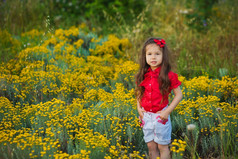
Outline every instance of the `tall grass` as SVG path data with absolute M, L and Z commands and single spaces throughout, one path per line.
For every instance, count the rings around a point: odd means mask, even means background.
M 202 26 L 203 30 L 202 31 L 189 27 L 189 24 L 195 23 L 192 19 L 188 19 L 186 15 L 194 13 L 196 9 L 186 7 L 186 3 L 182 1 L 177 2 L 173 1 L 154 1 L 147 5 L 148 9 L 143 11 L 139 17 L 134 26 L 128 26 L 130 32 L 126 32 L 123 37 L 128 37 L 133 43 L 130 53 L 134 61 L 138 61 L 138 55 L 140 52 L 144 41 L 150 36 L 161 37 L 165 39 L 171 51 L 172 64 L 174 69 L 181 74 L 187 77 L 195 77 L 193 76 L 203 75 L 203 72 L 207 72 L 211 78 L 216 77 L 220 78 L 224 75 L 237 76 L 237 55 L 238 50 L 236 45 L 238 33 L 236 27 L 237 29 L 237 17 L 235 16 L 237 12 L 237 3 L 233 1 L 233 3 L 225 2 L 220 2 L 213 6 L 212 10 L 212 14 L 208 20 L 208 24 Z
M 49 13 L 50 10 L 52 9 L 50 3 L 43 3 L 39 0 L 31 0 L 23 1 L 19 0 L 15 0 L 13 1 L 2 1 L 0 2 L 1 12 L 0 10 L 1 16 L 0 21 L 0 25 L 2 29 L 5 29 L 12 34 L 14 34 L 18 35 L 22 33 L 33 29 L 33 28 L 38 29 L 43 29 L 44 31 L 44 21 Z

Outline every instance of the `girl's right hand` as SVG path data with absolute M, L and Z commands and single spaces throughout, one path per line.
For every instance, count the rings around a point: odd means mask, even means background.
M 144 113 L 145 112 L 146 112 L 144 109 L 140 108 L 138 108 L 138 112 L 141 119 L 143 119 Z

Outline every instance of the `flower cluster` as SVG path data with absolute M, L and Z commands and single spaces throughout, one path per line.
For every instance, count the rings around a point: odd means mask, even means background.
M 185 151 L 186 146 L 186 142 L 181 140 L 182 139 L 177 140 L 176 138 L 175 140 L 173 140 L 172 144 L 171 151 L 179 154 L 182 156 L 183 156 L 183 154 Z

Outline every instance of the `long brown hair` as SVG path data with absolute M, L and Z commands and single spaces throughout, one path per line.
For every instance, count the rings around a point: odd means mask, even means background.
M 144 75 L 147 71 L 150 66 L 147 64 L 146 59 L 146 49 L 147 45 L 152 44 L 156 44 L 154 41 L 154 39 L 161 40 L 161 38 L 149 38 L 144 44 L 142 49 L 141 54 L 139 58 L 139 62 L 140 66 L 139 71 L 135 76 L 136 86 L 135 90 L 135 94 L 138 100 L 140 101 L 144 93 L 144 87 L 138 85 L 144 80 Z M 159 77 L 158 75 L 159 88 L 162 95 L 163 96 L 169 92 L 170 82 L 168 75 L 168 74 L 171 69 L 171 67 L 169 61 L 169 51 L 166 44 L 165 44 L 163 48 L 161 48 L 161 50 L 163 54 L 160 72 Z M 162 99 L 163 101 L 163 98 Z

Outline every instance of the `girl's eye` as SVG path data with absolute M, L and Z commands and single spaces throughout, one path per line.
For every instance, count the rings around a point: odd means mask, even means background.
M 147 55 L 152 55 L 152 53 L 147 53 Z M 155 55 L 160 55 L 160 53 L 155 53 Z

